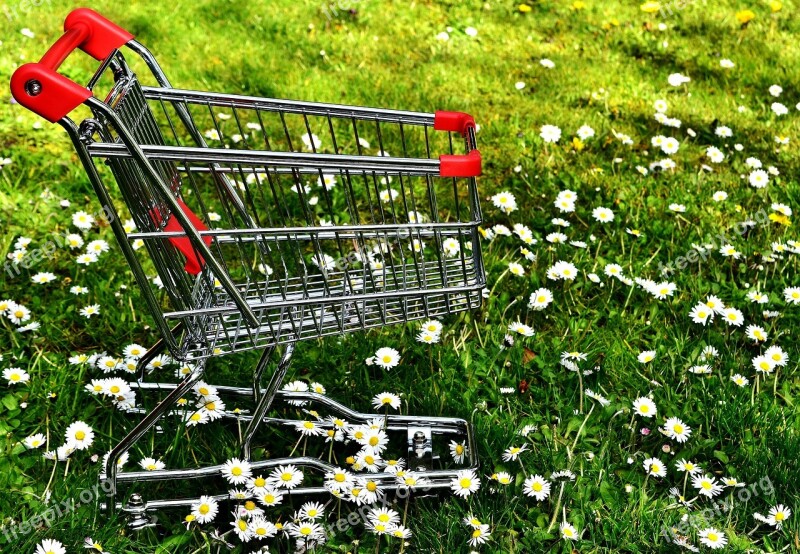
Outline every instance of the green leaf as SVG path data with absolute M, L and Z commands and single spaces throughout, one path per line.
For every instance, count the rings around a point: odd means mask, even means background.
M 713 456 L 722 462 L 726 464 L 730 461 L 728 457 L 725 453 L 721 451 L 716 450 L 713 452 Z
M 8 394 L 2 398 L 2 403 L 5 408 L 10 411 L 18 409 L 18 402 L 16 398 L 13 394 Z

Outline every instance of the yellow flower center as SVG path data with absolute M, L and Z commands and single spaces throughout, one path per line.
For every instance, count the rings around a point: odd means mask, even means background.
M 532 490 L 536 492 L 540 492 L 543 490 L 543 486 L 542 484 L 538 482 L 534 482 L 531 486 Z
M 337 474 L 334 476 L 334 480 L 337 482 L 341 483 L 345 481 L 345 479 L 346 479 L 344 474 Z
M 379 438 L 376 436 L 374 436 L 370 438 L 369 441 L 370 446 L 377 446 L 379 442 Z
M 75 438 L 80 441 L 84 440 L 86 436 L 86 433 L 83 431 L 77 431 L 75 434 Z
M 375 482 L 370 481 L 370 482 L 367 483 L 366 488 L 367 490 L 371 492 L 375 492 L 377 490 L 377 486 Z
M 199 507 L 198 511 L 202 514 L 205 515 L 209 513 L 210 512 L 210 508 L 207 504 L 203 504 Z
M 472 483 L 471 479 L 467 478 L 462 478 L 460 481 L 460 486 L 463 488 L 469 488 L 471 487 Z
M 246 510 L 251 511 L 255 509 L 256 505 L 254 501 L 250 500 L 249 500 L 245 502 L 244 506 Z

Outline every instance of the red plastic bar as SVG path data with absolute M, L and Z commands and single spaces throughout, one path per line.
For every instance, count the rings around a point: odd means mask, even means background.
M 206 261 L 194 249 L 189 238 L 185 237 L 172 237 L 168 238 L 172 245 L 183 254 L 186 259 L 185 270 L 188 274 L 197 275 L 201 271 Z M 209 230 L 195 213 L 178 197 L 177 202 L 196 230 L 201 231 Z M 170 214 L 169 218 L 166 225 L 163 229 L 164 232 L 186 232 L 174 214 Z M 212 241 L 212 237 L 203 237 L 203 241 L 210 247 Z
M 434 129 L 444 131 L 457 132 L 465 136 L 470 127 L 475 128 L 475 123 L 474 118 L 470 115 L 462 112 L 440 111 L 436 111 L 434 119 Z
M 79 8 L 69 14 L 64 23 L 65 33 L 55 42 L 38 63 L 25 64 L 15 71 L 11 80 L 11 91 L 17 102 L 51 122 L 56 122 L 65 116 L 91 96 L 90 91 L 55 72 L 73 51 L 79 48 L 96 59 L 103 60 L 114 51 L 134 38 L 133 35 L 97 13 L 87 8 Z
M 471 177 L 476 177 L 482 174 L 482 161 L 480 152 L 476 149 L 471 151 L 465 155 L 440 155 L 440 176 L 445 177 L 460 177 L 464 178 Z

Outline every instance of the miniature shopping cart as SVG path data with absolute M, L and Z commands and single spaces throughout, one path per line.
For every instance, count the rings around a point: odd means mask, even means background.
M 283 422 L 266 416 L 275 401 L 306 402 L 356 423 L 383 416 L 356 412 L 320 394 L 280 391 L 296 342 L 441 316 L 479 307 L 485 282 L 478 232 L 481 217 L 476 180 L 482 166 L 472 117 L 458 112 L 420 113 L 173 89 L 152 54 L 124 30 L 89 9 L 77 9 L 66 18 L 65 33 L 40 61 L 18 67 L 10 83 L 17 102 L 67 129 L 98 198 L 110 216 L 112 230 L 133 273 L 161 338 L 138 363 L 138 390 L 159 392 L 160 400 L 113 450 L 100 476 L 110 493 L 106 508 L 134 512 L 189 505 L 194 498 L 135 499 L 133 504 L 121 496 L 119 486 L 147 481 L 185 480 L 219 474 L 219 465 L 143 472 L 117 471 L 117 460 L 153 428 L 204 375 L 207 358 L 251 350 L 264 351 L 253 369 L 252 388 L 219 387 L 220 393 L 252 400 L 252 411 L 234 416 L 249 422 L 241 440 L 241 454 L 256 470 L 291 463 L 310 472 L 326 473 L 334 467 L 312 456 L 253 460 L 250 449 L 260 424 Z M 406 434 L 410 464 L 425 469 L 430 488 L 447 488 L 456 470 L 436 468 L 436 437 L 466 441 L 466 468 L 477 467 L 471 426 L 461 418 L 387 416 L 387 429 Z M 85 88 L 55 72 L 76 47 L 103 62 Z M 150 360 L 168 351 L 173 358 L 194 368 L 177 384 L 147 382 Z M 141 58 L 159 86 L 143 86 L 119 49 L 124 45 Z M 104 101 L 93 92 L 102 79 L 113 81 Z M 386 491 L 398 487 L 390 473 L 377 473 Z M 137 229 L 127 234 L 122 223 L 126 206 Z M 265 371 L 277 347 L 283 351 L 273 372 Z M 293 490 L 295 494 L 325 492 L 320 486 Z M 81 109 L 87 114 L 79 124 L 67 115 Z M 120 190 L 110 190 L 105 182 L 115 179 Z

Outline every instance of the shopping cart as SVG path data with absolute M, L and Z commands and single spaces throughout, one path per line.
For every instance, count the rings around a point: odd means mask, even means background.
M 253 398 L 254 408 L 245 418 L 250 422 L 241 439 L 241 454 L 256 470 L 292 463 L 311 472 L 332 471 L 332 465 L 310 456 L 252 461 L 251 444 L 261 423 L 286 423 L 267 416 L 274 400 L 314 403 L 355 423 L 384 415 L 357 413 L 320 394 L 280 391 L 296 342 L 445 315 L 479 307 L 485 282 L 478 232 L 481 217 L 476 180 L 482 166 L 472 117 L 458 112 L 420 113 L 173 89 L 152 54 L 126 31 L 91 10 L 82 7 L 66 17 L 65 33 L 39 62 L 20 66 L 11 79 L 12 94 L 20 104 L 66 129 L 83 164 L 161 337 L 139 362 L 136 386 L 143 392 L 155 389 L 165 395 L 112 451 L 100 476 L 110 493 L 105 507 L 140 513 L 146 510 L 189 505 L 195 499 L 175 498 L 117 502 L 118 485 L 147 481 L 179 480 L 219 474 L 219 465 L 145 472 L 118 472 L 117 461 L 165 415 L 179 411 L 177 401 L 202 379 L 208 358 L 251 350 L 264 351 L 254 369 L 252 388 L 217 387 L 222 394 Z M 471 426 L 460 418 L 387 416 L 387 429 L 407 434 L 409 461 L 425 468 L 429 488 L 447 488 L 456 470 L 434 468 L 434 437 L 460 438 L 468 444 L 465 468 L 477 468 Z M 55 72 L 76 47 L 103 62 L 85 88 Z M 176 384 L 146 382 L 148 362 L 164 352 L 195 369 Z M 143 86 L 119 50 L 124 45 L 142 59 L 159 86 Z M 93 89 L 110 75 L 114 80 L 104 101 L 94 98 Z M 393 474 L 372 474 L 387 491 L 398 488 Z M 284 350 L 275 370 L 266 378 L 270 357 L 279 346 Z M 83 104 L 92 112 L 79 123 L 67 116 Z M 137 228 L 127 234 L 122 223 L 126 206 Z M 322 487 L 305 487 L 292 494 L 325 492 Z M 109 178 L 116 180 L 120 193 L 106 188 Z M 159 287 L 147 276 L 154 268 Z

